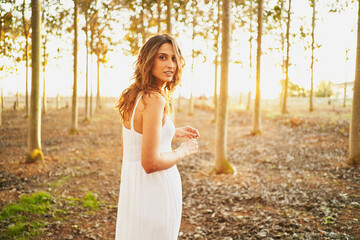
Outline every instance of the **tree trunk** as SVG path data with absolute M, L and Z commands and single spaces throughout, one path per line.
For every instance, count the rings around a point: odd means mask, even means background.
M 313 11 L 312 18 L 312 31 L 311 35 L 312 39 L 311 48 L 312 55 L 311 56 L 311 82 L 310 97 L 310 101 L 309 112 L 312 112 L 313 110 L 313 87 L 314 69 L 314 45 L 315 41 L 314 37 L 315 23 L 315 0 L 312 0 L 311 4 L 312 4 Z
M 345 69 L 345 77 L 344 92 L 343 107 L 346 107 L 346 101 L 347 95 L 346 97 L 347 87 L 347 81 L 348 77 L 347 64 L 349 59 L 348 56 L 349 49 L 346 49 L 346 54 Z
M 91 73 L 90 92 L 90 117 L 92 117 L 93 113 L 93 70 Z M 93 62 L 93 55 L 91 52 L 90 57 L 90 64 L 92 70 Z
M 3 99 L 1 95 L 0 100 L 0 129 L 2 126 L 2 111 Z M 2 92 L 2 89 L 1 90 Z
M 17 87 L 16 100 L 16 104 L 14 105 L 16 105 L 15 109 L 18 110 L 19 106 L 19 91 Z
M 59 93 L 57 93 L 56 102 L 56 109 L 59 110 L 60 108 L 60 97 Z
M 157 12 L 158 16 L 157 23 L 157 33 L 160 34 L 161 30 L 161 2 L 162 2 L 161 0 L 157 0 Z
M 166 13 L 167 19 L 166 17 L 167 29 L 167 33 L 171 35 L 172 33 L 172 29 L 171 14 L 172 4 L 172 0 L 166 0 L 166 4 L 167 8 Z
M 230 49 L 230 0 L 223 0 L 222 25 L 222 42 L 221 65 L 221 76 L 219 102 L 217 111 L 216 132 L 216 142 L 215 161 L 214 172 L 218 174 L 223 173 L 234 173 L 234 169 L 229 163 L 227 157 L 227 114 L 228 82 L 229 59 Z
M 252 48 L 253 32 L 252 28 L 253 14 L 253 4 L 252 6 L 253 1 L 251 0 L 250 3 L 250 12 L 249 29 L 250 34 L 249 41 L 250 46 L 249 59 L 249 90 L 247 99 L 247 103 L 246 110 L 250 110 L 251 98 L 251 93 L 252 67 Z
M 101 56 L 97 55 L 97 87 L 96 104 L 96 111 L 97 111 L 101 109 L 101 105 L 100 88 L 100 73 L 99 75 L 100 67 L 100 57 Z
M 219 45 L 220 27 L 220 21 L 221 13 L 220 15 L 221 9 L 221 0 L 218 0 L 218 7 L 217 5 L 218 10 L 217 23 L 215 39 L 215 48 L 216 54 L 214 62 L 215 68 L 214 88 L 214 120 L 212 121 L 216 122 L 217 111 L 218 101 L 218 95 L 217 91 L 218 85 L 218 66 L 219 64 L 218 60 L 219 56 Z
M 88 121 L 90 119 L 89 108 L 89 102 L 88 85 L 89 61 L 89 47 L 88 28 L 88 24 L 89 26 L 88 19 L 88 9 L 87 0 L 85 3 L 85 27 L 86 45 L 85 43 L 86 51 L 86 84 L 85 103 L 85 117 L 84 121 Z
M 43 161 L 43 154 L 41 150 L 41 112 L 40 89 L 40 79 L 41 57 L 41 19 L 40 15 L 41 11 L 41 0 L 31 0 L 32 14 L 31 22 L 32 28 L 32 75 L 30 107 L 30 113 L 28 135 L 28 155 L 27 162 L 33 162 L 37 160 Z
M 350 128 L 349 149 L 349 156 L 350 162 L 354 165 L 360 165 L 360 5 L 359 3 L 358 18 L 357 41 L 356 64 L 355 73 L 355 77 L 353 90 L 353 98 L 351 116 Z
M 194 113 L 194 108 L 195 102 L 193 94 L 193 89 L 194 73 L 194 69 L 195 51 L 195 38 L 196 32 L 195 34 L 196 16 L 196 7 L 195 0 L 192 0 L 192 9 L 194 12 L 193 11 L 192 28 L 192 55 L 191 74 L 191 83 L 190 94 L 189 109 L 189 113 L 188 113 L 191 117 Z
M 46 40 L 44 41 L 43 58 L 43 109 L 42 113 L 45 114 L 46 114 L 47 110 L 46 92 L 45 82 L 46 78 L 45 74 L 46 72 Z
M 289 37 L 290 25 L 291 7 L 291 0 L 289 0 L 289 4 L 287 21 L 287 25 L 286 38 L 287 46 L 286 55 L 287 55 L 285 64 L 286 80 L 285 78 L 284 89 L 282 107 L 282 112 L 283 114 L 288 113 L 287 108 L 287 102 L 288 86 L 289 78 L 288 74 L 289 68 L 289 50 L 290 46 Z
M 260 88 L 260 71 L 262 50 L 261 49 L 262 38 L 263 18 L 263 0 L 259 0 L 258 3 L 258 27 L 257 48 L 257 52 L 256 73 L 256 89 L 254 106 L 253 125 L 253 129 L 251 133 L 253 135 L 260 135 L 261 133 L 261 108 L 260 103 L 261 99 Z
M 22 17 L 24 29 L 25 40 L 25 49 L 26 67 L 26 82 L 25 101 L 25 110 L 26 108 L 25 118 L 28 118 L 30 113 L 29 102 L 28 83 L 28 78 L 29 60 L 29 29 L 28 24 L 25 18 L 25 0 L 23 2 L 22 13 Z
M 282 12 L 281 14 L 280 23 L 281 37 L 282 61 L 282 72 L 281 85 L 281 89 L 279 106 L 282 107 L 282 104 L 284 92 L 285 83 L 284 85 L 285 79 L 285 37 L 282 28 L 283 24 L 282 26 L 283 19 L 282 18 Z M 284 7 L 284 0 L 281 0 L 280 5 L 281 11 L 283 11 Z
M 74 81 L 73 86 L 72 107 L 72 119 L 70 133 L 73 134 L 77 134 L 78 132 L 78 107 L 77 86 L 77 78 L 78 50 L 78 4 L 77 0 L 74 0 L 74 67 L 73 65 L 74 71 Z

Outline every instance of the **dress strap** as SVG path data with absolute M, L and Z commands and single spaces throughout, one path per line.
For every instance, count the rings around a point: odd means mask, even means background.
M 141 94 L 140 96 L 134 107 L 131 119 L 131 130 L 135 129 L 134 128 L 134 122 L 133 124 L 135 112 L 138 104 L 142 96 Z

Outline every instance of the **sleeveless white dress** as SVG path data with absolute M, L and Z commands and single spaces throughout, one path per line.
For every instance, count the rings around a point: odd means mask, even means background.
M 116 240 L 173 240 L 177 239 L 180 227 L 182 207 L 182 192 L 180 175 L 176 165 L 168 169 L 147 174 L 141 164 L 141 153 L 142 135 L 134 130 L 133 121 L 136 108 L 142 96 L 140 96 L 134 107 L 131 119 L 131 129 L 122 128 L 123 138 L 123 157 L 121 175 L 120 191 L 117 216 L 116 229 Z M 161 143 L 160 152 L 167 152 L 172 151 L 171 142 L 175 132 L 175 128 L 173 123 L 170 118 L 166 115 L 166 121 L 161 130 Z

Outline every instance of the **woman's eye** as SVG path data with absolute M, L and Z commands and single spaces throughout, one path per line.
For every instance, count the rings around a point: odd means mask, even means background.
M 162 60 L 165 60 L 167 58 L 164 56 L 160 56 L 161 61 Z

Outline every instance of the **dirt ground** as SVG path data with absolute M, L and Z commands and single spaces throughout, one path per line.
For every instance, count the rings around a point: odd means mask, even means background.
M 191 125 L 199 129 L 201 136 L 199 140 L 199 153 L 178 163 L 178 167 L 182 178 L 183 196 L 183 213 L 179 239 L 360 239 L 360 169 L 347 165 L 349 120 L 342 118 L 342 112 L 320 109 L 311 114 L 304 112 L 287 115 L 262 112 L 262 136 L 249 136 L 252 126 L 252 113 L 241 109 L 229 111 L 228 120 L 228 160 L 236 169 L 236 175 L 210 175 L 214 164 L 215 132 L 216 127 L 212 120 L 213 112 L 208 107 L 196 107 L 194 116 L 189 116 L 185 110 L 176 114 L 176 126 Z M 43 233 L 35 239 L 114 239 L 122 158 L 121 137 L 121 128 L 116 111 L 112 108 L 114 99 L 107 99 L 102 110 L 94 114 L 90 122 L 81 122 L 84 117 L 82 109 L 79 110 L 79 135 L 69 135 L 71 113 L 69 108 L 59 110 L 51 109 L 42 118 L 42 147 L 46 163 L 25 164 L 27 149 L 27 121 L 24 117 L 24 112 L 7 109 L 3 112 L 3 126 L 0 130 L 0 208 L 18 200 L 20 196 L 40 191 L 49 192 L 53 197 L 53 204 L 55 208 L 67 210 L 65 215 L 60 218 L 47 216 L 47 225 L 42 229 Z M 89 191 L 97 197 L 101 208 L 90 212 L 82 207 L 68 204 L 68 199 L 82 197 Z M 0 223 L 0 228 L 5 229 L 4 223 Z M 174 147 L 180 143 L 175 141 Z

